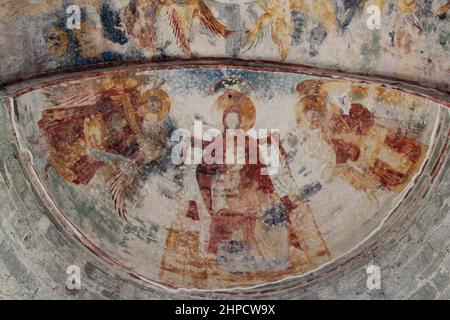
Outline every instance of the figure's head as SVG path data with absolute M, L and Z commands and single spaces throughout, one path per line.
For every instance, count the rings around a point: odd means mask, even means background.
M 319 128 L 323 126 L 326 119 L 326 115 L 327 111 L 326 104 L 321 100 L 315 97 L 308 96 L 301 99 L 297 106 L 297 122 L 299 123 L 306 122 L 310 128 L 315 129 Z
M 222 118 L 224 129 L 241 129 L 246 131 L 252 128 L 256 119 L 256 109 L 250 98 L 245 94 L 233 89 L 228 89 L 218 99 L 216 102 L 216 108 L 224 113 Z
M 296 88 L 297 93 L 301 96 L 311 96 L 320 94 L 320 89 L 323 84 L 324 80 L 306 80 L 299 83 Z
M 156 88 L 145 92 L 145 93 L 140 96 L 139 101 L 137 101 L 136 116 L 136 121 L 138 125 L 144 134 L 148 134 L 152 133 L 154 127 L 159 123 L 166 119 L 169 113 L 170 109 L 170 101 L 168 96 L 162 89 Z

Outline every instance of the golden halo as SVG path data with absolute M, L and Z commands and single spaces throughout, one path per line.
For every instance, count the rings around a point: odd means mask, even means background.
M 155 97 L 160 101 L 161 101 L 162 105 L 161 110 L 158 111 L 153 113 L 156 117 L 157 120 L 154 122 L 160 122 L 166 119 L 170 111 L 171 107 L 170 99 L 166 92 L 159 88 L 155 88 L 145 92 L 140 98 L 139 105 L 142 105 L 146 103 L 150 98 Z
M 46 38 L 46 42 L 51 55 L 52 56 L 58 58 L 64 56 L 67 52 L 69 48 L 69 38 L 67 34 L 63 29 L 59 28 L 53 28 L 47 33 Z
M 253 127 L 255 123 L 256 119 L 256 108 L 251 99 L 245 94 L 241 92 L 237 91 L 233 89 L 228 89 L 218 98 L 215 104 L 215 107 L 223 112 L 223 117 L 229 112 L 233 111 L 234 112 L 239 111 L 240 119 L 240 128 L 245 131 L 247 131 Z

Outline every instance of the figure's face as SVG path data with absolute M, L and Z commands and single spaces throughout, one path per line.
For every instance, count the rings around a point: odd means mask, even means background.
M 315 129 L 320 128 L 325 124 L 327 116 L 327 112 L 325 104 L 321 101 L 314 98 L 308 97 L 304 97 L 299 103 L 298 108 L 299 112 L 297 121 L 301 122 L 305 122 L 311 129 Z
M 146 103 L 139 108 L 137 114 L 141 117 L 142 121 L 142 128 L 145 134 L 150 132 L 154 125 L 159 120 L 158 115 L 161 111 L 163 107 L 162 101 L 157 97 L 151 96 Z
M 254 105 L 248 96 L 235 90 L 230 89 L 224 92 L 218 99 L 215 104 L 215 110 L 220 110 L 222 117 L 222 122 L 224 129 L 241 129 L 245 131 L 249 130 L 253 126 L 256 115 L 256 110 Z
M 305 119 L 309 125 L 311 129 L 316 129 L 321 127 L 323 119 L 323 115 L 317 111 L 313 110 L 310 110 L 304 114 Z
M 239 129 L 240 125 L 240 121 L 239 114 L 236 112 L 229 112 L 225 117 L 224 121 L 224 125 L 225 129 Z

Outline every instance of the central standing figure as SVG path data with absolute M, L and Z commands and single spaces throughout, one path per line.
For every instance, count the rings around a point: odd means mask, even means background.
M 167 242 L 171 248 L 166 247 L 167 252 L 161 269 L 170 270 L 167 264 L 169 260 L 176 261 L 178 265 L 182 264 L 180 258 L 187 264 L 202 261 L 205 271 L 202 286 L 211 287 L 233 287 L 233 282 L 250 284 L 259 280 L 274 281 L 301 270 L 305 270 L 330 259 L 330 255 L 307 204 L 300 196 L 286 163 L 284 150 L 278 142 L 278 134 L 259 138 L 251 133 L 256 119 L 256 108 L 246 93 L 234 88 L 226 88 L 215 103 L 215 109 L 222 113 L 222 132 L 223 150 L 221 159 L 212 163 L 207 157 L 208 151 L 214 141 L 202 141 L 203 149 L 203 160 L 195 170 L 195 179 L 200 194 L 190 199 L 184 218 L 192 221 L 181 228 L 190 229 L 194 223 L 200 223 L 203 228 L 208 227 L 205 237 L 198 236 L 199 246 L 204 250 L 195 250 L 198 258 L 188 257 L 193 250 L 180 249 L 186 246 L 173 240 Z M 268 148 L 280 156 L 278 168 L 269 168 L 267 159 L 268 155 Z M 230 137 L 230 129 L 244 134 L 240 139 L 235 133 Z M 239 139 L 246 142 L 243 148 L 236 147 Z M 231 153 L 235 156 L 232 164 L 227 158 Z M 166 259 L 170 254 L 173 259 Z M 193 269 L 185 266 L 184 270 Z

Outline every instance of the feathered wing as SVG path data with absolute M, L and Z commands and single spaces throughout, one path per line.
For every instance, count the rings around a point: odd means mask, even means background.
M 247 33 L 247 38 L 245 46 L 246 50 L 250 50 L 256 46 L 270 34 L 274 43 L 277 45 L 282 60 L 286 59 L 290 46 L 293 29 L 293 25 L 291 19 L 291 9 L 290 11 L 291 4 L 288 2 L 278 4 L 274 1 L 269 1 L 267 5 L 259 0 L 253 0 L 264 12 L 257 20 L 255 24 Z
M 194 11 L 194 15 L 199 17 L 202 24 L 212 32 L 225 38 L 227 38 L 233 32 L 215 18 L 208 6 L 201 0 L 198 5 L 198 8 Z
M 366 170 L 354 167 L 348 165 L 336 167 L 335 171 L 338 175 L 344 179 L 354 187 L 359 190 L 364 192 L 369 198 L 372 202 L 378 205 L 378 199 L 376 195 L 376 191 L 380 185 L 372 175 Z
M 444 17 L 447 12 L 450 11 L 450 1 L 448 1 L 448 2 L 437 9 L 436 14 L 441 17 Z
M 130 201 L 136 194 L 139 190 L 140 186 L 140 182 L 148 176 L 148 172 L 144 168 L 149 164 L 160 157 L 166 141 L 156 138 L 150 138 L 141 144 L 136 156 L 121 165 L 110 177 L 108 181 L 109 189 L 116 210 L 120 217 L 127 220 L 126 200 Z
M 117 85 L 111 85 L 105 89 L 100 79 L 86 79 L 70 83 L 63 83 L 54 87 L 50 90 L 45 90 L 43 94 L 48 102 L 52 107 L 42 111 L 42 115 L 38 124 L 43 135 L 46 139 L 47 145 L 56 154 L 64 154 L 76 152 L 80 155 L 85 153 L 81 147 L 80 140 L 93 130 L 87 132 L 85 127 L 87 122 L 91 122 L 97 119 L 101 121 L 105 113 L 112 113 L 123 112 L 122 107 L 119 101 L 108 100 L 107 102 L 101 99 L 120 93 L 124 89 Z M 61 159 L 54 159 L 59 163 Z
M 172 27 L 173 33 L 178 43 L 182 48 L 184 54 L 190 56 L 191 54 L 191 50 L 189 42 L 189 34 L 191 29 L 192 23 L 193 10 L 191 6 L 170 5 L 167 9 L 167 13 L 171 27 Z
M 421 32 L 424 30 L 422 24 L 416 15 L 416 13 L 419 9 L 419 7 L 415 1 L 398 0 L 397 6 L 398 5 L 395 19 L 395 23 L 396 29 L 400 28 L 403 18 L 410 24 L 415 27 Z
M 117 118 L 117 116 L 125 118 L 123 107 L 120 99 L 112 98 L 126 95 L 124 84 L 118 79 L 93 79 L 67 84 L 62 84 L 44 93 L 48 101 L 55 107 L 44 110 L 38 124 L 46 143 L 45 149 L 48 154 L 48 163 L 44 173 L 47 175 L 49 166 L 53 168 L 62 178 L 71 183 L 82 185 L 88 185 L 99 169 L 103 168 L 102 177 L 109 186 L 116 210 L 121 217 L 126 219 L 125 201 L 128 196 L 128 191 L 135 182 L 138 175 L 128 169 L 135 162 L 128 155 L 134 143 L 139 137 L 126 127 L 122 129 L 112 129 L 108 119 Z
M 271 19 L 270 14 L 266 13 L 260 16 L 255 24 L 247 33 L 247 39 L 245 44 L 246 50 L 250 50 L 257 46 L 261 42 L 265 39 L 270 32 L 270 27 Z
M 123 87 L 118 84 L 111 85 L 106 88 L 102 85 L 105 80 L 103 79 L 83 79 L 69 84 L 65 83 L 61 83 L 58 87 L 45 91 L 44 95 L 48 101 L 59 108 L 70 108 L 96 105 L 102 97 L 107 97 L 122 91 Z
M 127 174 L 122 167 L 116 171 L 112 176 L 109 182 L 109 189 L 114 205 L 115 209 L 119 216 L 125 220 L 127 220 L 126 200 L 130 197 L 129 191 L 135 182 L 137 178 L 137 174 Z M 130 166 L 130 163 L 126 164 Z
M 86 82 L 81 82 L 70 85 L 71 86 L 63 84 L 56 89 L 48 90 L 44 92 L 44 94 L 48 101 L 54 105 L 60 108 L 70 108 L 72 107 L 93 104 L 97 101 L 99 96 L 99 92 L 95 90 L 86 90 L 92 88 L 92 84 L 91 80 Z

